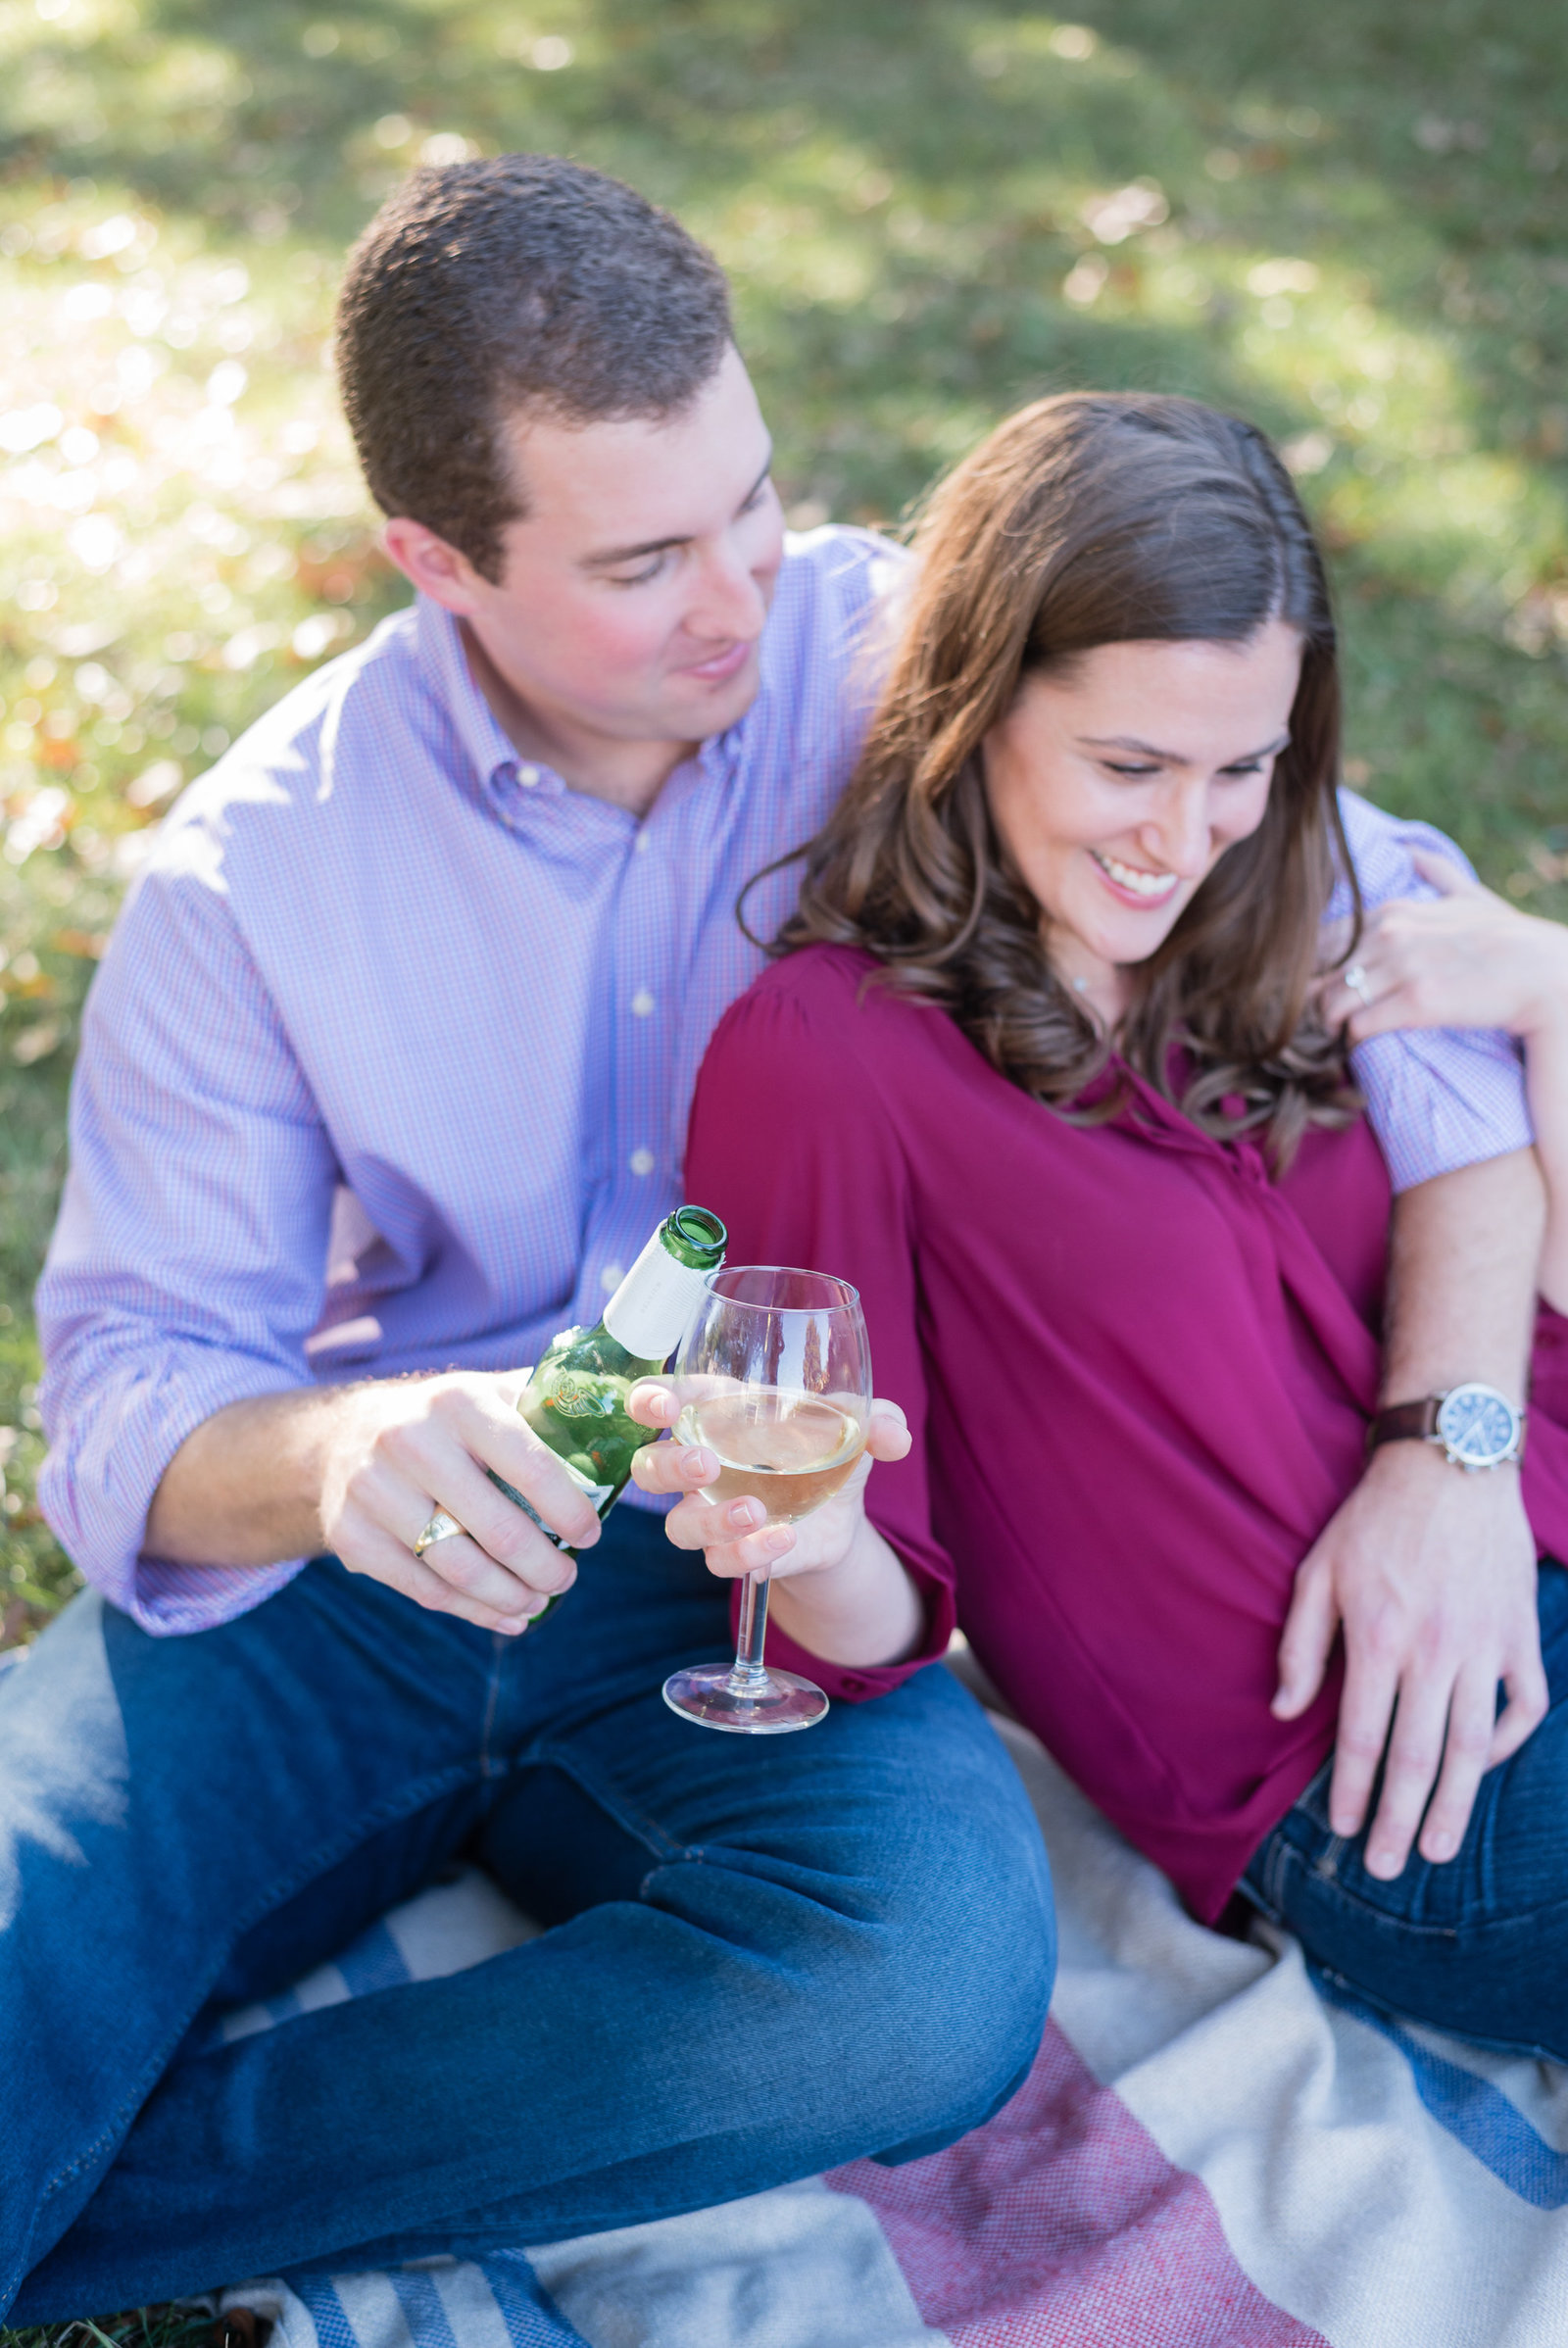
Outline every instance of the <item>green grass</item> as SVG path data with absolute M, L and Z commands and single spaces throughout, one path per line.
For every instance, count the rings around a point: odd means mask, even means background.
M 1457 834 L 1491 880 L 1544 910 L 1568 913 L 1568 251 L 1559 23 L 1534 0 L 1328 0 L 1296 15 L 1244 0 L 1095 0 L 1079 21 L 964 0 L 0 0 L 0 1443 L 8 1487 L 0 1529 L 0 1644 L 29 1636 L 73 1584 L 31 1502 L 38 1454 L 29 1297 L 64 1164 L 68 1068 L 87 977 L 149 825 L 174 791 L 313 662 L 353 641 L 396 600 L 332 399 L 322 352 L 343 247 L 413 160 L 530 146 L 566 151 L 621 173 L 682 212 L 734 273 L 743 339 L 778 435 L 780 483 L 797 516 L 895 520 L 937 469 L 1023 397 L 1083 383 L 1178 389 L 1239 407 L 1283 438 L 1332 553 L 1348 643 L 1350 775 L 1392 807 L 1426 812 Z M 157 2311 L 105 2324 L 120 2348 L 176 2348 L 188 2320 Z M 0 2334 L 14 2348 L 91 2348 L 87 2328 Z
M 214 2334 L 214 2319 L 205 2311 L 176 2305 L 138 2310 L 96 2321 L 85 2320 L 64 2324 L 0 2329 L 0 2339 L 9 2348 L 204 2348 Z
M 0 1643 L 29 1635 L 73 1582 L 35 1512 L 30 1294 L 62 1173 L 68 1069 L 86 979 L 149 827 L 173 792 L 310 664 L 351 642 L 401 595 L 379 555 L 324 365 L 333 286 L 346 242 L 415 159 L 527 146 L 564 150 L 622 173 L 682 212 L 733 271 L 743 338 L 778 434 L 780 480 L 794 514 L 895 521 L 933 474 L 1013 404 L 1044 389 L 1089 383 L 1177 388 L 1241 408 L 1282 437 L 1332 553 L 1348 641 L 1350 776 L 1395 808 L 1426 812 L 1457 834 L 1491 880 L 1544 910 L 1568 912 L 1568 279 L 1559 28 L 1532 0 L 1324 0 L 1304 17 L 1230 0 L 1097 0 L 1082 23 L 968 0 L 363 0 L 335 9 L 231 0 L 0 0 L 0 287 L 8 327 L 0 383 L 0 1439 L 8 1487 L 0 1528 Z

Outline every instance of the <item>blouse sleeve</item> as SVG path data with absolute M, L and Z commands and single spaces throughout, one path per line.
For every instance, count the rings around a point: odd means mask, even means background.
M 930 1531 L 927 1463 L 928 1408 L 918 1326 L 918 1252 L 902 1118 L 886 1088 L 897 1073 L 896 1053 L 877 1066 L 874 1041 L 892 1026 L 858 1004 L 862 968 L 810 954 L 771 970 L 732 1006 L 714 1034 L 697 1083 L 685 1168 L 688 1194 L 714 1208 L 729 1227 L 729 1262 L 783 1263 L 826 1271 L 851 1282 L 860 1293 L 870 1341 L 875 1392 L 903 1406 L 914 1441 L 904 1462 L 874 1466 L 867 1489 L 867 1515 L 902 1557 L 924 1602 L 925 1632 L 918 1653 L 899 1664 L 871 1668 L 839 1666 L 800 1649 L 780 1629 L 769 1631 L 769 1658 L 813 1678 L 834 1699 L 858 1700 L 886 1691 L 946 1651 L 955 1622 L 952 1564 Z

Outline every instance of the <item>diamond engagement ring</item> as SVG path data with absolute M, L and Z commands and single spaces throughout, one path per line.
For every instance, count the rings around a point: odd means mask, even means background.
M 413 1553 L 417 1558 L 422 1557 L 426 1549 L 444 1540 L 463 1533 L 465 1529 L 456 1519 L 444 1510 L 438 1509 L 430 1518 L 413 1544 Z
M 1348 966 L 1344 973 L 1344 982 L 1360 1000 L 1364 1007 L 1372 1007 L 1373 998 L 1365 970 L 1358 961 Z

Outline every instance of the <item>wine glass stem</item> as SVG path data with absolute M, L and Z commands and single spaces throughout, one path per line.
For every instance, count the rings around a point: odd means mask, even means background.
M 730 1686 L 738 1692 L 760 1691 L 767 1678 L 762 1659 L 766 1628 L 768 1597 L 768 1581 L 765 1575 L 754 1573 L 746 1576 L 742 1586 L 735 1663 Z

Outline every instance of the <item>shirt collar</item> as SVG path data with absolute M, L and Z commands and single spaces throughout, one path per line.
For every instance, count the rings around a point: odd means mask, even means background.
M 498 786 L 510 800 L 509 785 L 526 775 L 531 789 L 556 797 L 568 788 L 552 767 L 522 760 L 473 677 L 457 616 L 421 593 L 416 594 L 417 656 L 456 730 L 480 792 L 493 797 Z M 694 763 L 704 777 L 723 782 L 731 778 L 741 755 L 747 731 L 767 693 L 765 633 L 762 683 L 755 702 L 729 728 L 697 744 Z
M 416 641 L 419 660 L 451 720 L 479 789 L 518 767 L 518 755 L 473 678 L 457 617 L 421 593 L 416 598 Z M 549 770 L 539 768 L 536 779 L 543 780 Z M 558 790 L 562 787 L 558 777 L 549 778 Z

